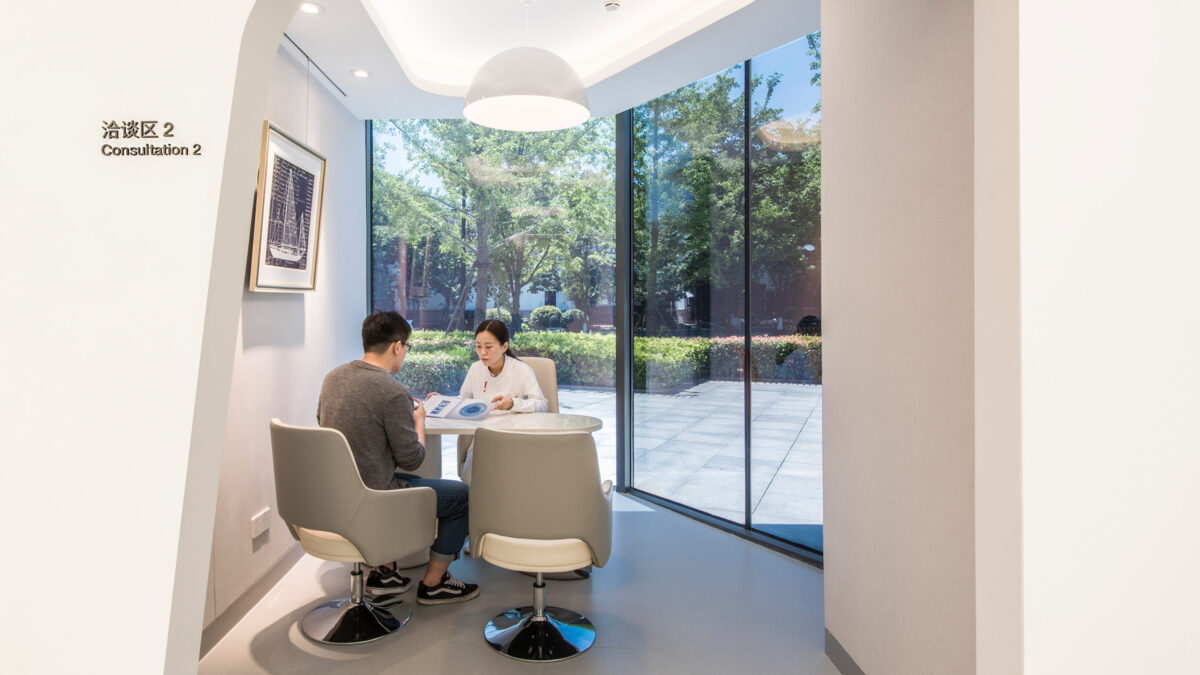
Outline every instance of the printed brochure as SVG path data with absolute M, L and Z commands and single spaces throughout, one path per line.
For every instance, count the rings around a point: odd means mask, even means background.
M 487 416 L 496 404 L 481 400 L 451 396 L 435 395 L 424 402 L 427 416 L 432 418 L 447 419 L 479 420 Z

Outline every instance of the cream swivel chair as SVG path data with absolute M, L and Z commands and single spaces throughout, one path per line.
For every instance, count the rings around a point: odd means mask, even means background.
M 399 631 L 411 617 L 412 609 L 400 601 L 385 607 L 376 606 L 364 596 L 363 565 L 380 566 L 428 548 L 436 536 L 436 493 L 429 487 L 381 491 L 364 486 L 346 438 L 335 429 L 292 426 L 273 418 L 270 424 L 277 502 L 280 515 L 305 552 L 320 559 L 352 563 L 350 598 L 326 603 L 310 611 L 301 622 L 301 629 L 310 639 L 327 644 L 354 644 L 372 641 Z
M 539 386 L 548 402 L 548 407 L 546 412 L 555 413 L 559 412 L 557 376 L 555 362 L 551 359 L 543 357 L 520 357 L 521 361 L 529 365 L 533 370 Z M 457 442 L 457 463 L 458 475 L 462 478 L 468 451 L 473 441 L 473 436 L 465 435 L 459 435 Z
M 548 402 L 547 412 L 554 413 L 559 412 L 556 364 L 552 359 L 541 357 L 521 357 L 522 361 L 529 365 L 533 370 L 539 386 Z
M 611 553 L 611 482 L 600 483 L 595 445 L 590 433 L 580 431 L 532 432 L 480 429 L 476 435 L 470 505 L 470 548 L 472 555 L 507 569 L 535 573 L 533 604 L 507 610 L 496 616 L 485 626 L 485 637 L 495 650 L 516 659 L 528 661 L 558 661 L 582 653 L 595 642 L 595 629 L 589 620 L 575 611 L 546 605 L 543 573 L 571 571 L 589 565 L 604 567 Z

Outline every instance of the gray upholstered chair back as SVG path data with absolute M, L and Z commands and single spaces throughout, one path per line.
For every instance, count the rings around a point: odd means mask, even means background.
M 548 407 L 547 412 L 554 413 L 559 412 L 557 379 L 555 362 L 551 359 L 542 357 L 521 357 L 521 360 L 528 364 L 533 370 L 543 394 L 548 399 Z
M 334 533 L 350 541 L 362 553 L 367 565 L 382 565 L 428 547 L 433 541 L 436 524 L 436 498 L 431 488 L 382 491 L 368 489 L 362 482 L 348 443 L 343 434 L 335 429 L 293 426 L 271 419 L 271 436 L 277 503 L 280 515 L 296 537 L 295 527 Z
M 611 550 L 611 504 L 601 485 L 594 441 L 590 433 L 579 431 L 549 432 L 520 432 L 481 428 L 476 431 L 470 504 L 470 542 L 473 550 L 479 550 L 479 539 L 486 533 L 518 538 L 551 540 L 577 538 L 587 543 L 592 550 L 595 566 L 602 567 L 607 563 Z

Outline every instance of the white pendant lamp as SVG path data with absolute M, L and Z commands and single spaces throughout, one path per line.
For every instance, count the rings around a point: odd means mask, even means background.
M 464 117 L 483 126 L 512 131 L 550 131 L 576 126 L 590 117 L 586 91 L 578 74 L 563 58 L 546 49 L 524 46 L 509 49 L 493 56 L 480 67 L 469 86 L 463 110 Z

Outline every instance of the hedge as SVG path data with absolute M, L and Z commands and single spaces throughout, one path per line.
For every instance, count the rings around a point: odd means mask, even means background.
M 563 312 L 562 317 L 562 323 L 564 327 L 574 332 L 580 331 L 587 319 L 587 315 L 580 309 L 574 308 Z
M 458 393 L 464 379 L 471 361 L 454 354 L 428 354 L 410 353 L 406 358 L 401 370 L 395 377 L 410 390 L 414 397 L 423 398 L 432 391 L 454 395 Z
M 744 338 L 710 338 L 634 337 L 634 386 L 637 391 L 673 392 L 707 380 L 741 380 Z M 547 357 L 555 361 L 560 385 L 614 387 L 615 381 L 616 335 L 596 334 L 526 331 L 512 337 L 511 347 L 518 355 Z M 456 393 L 468 368 L 475 359 L 473 333 L 466 331 L 447 332 L 420 330 L 410 337 L 410 353 L 398 377 L 418 397 L 433 391 Z M 759 381 L 821 383 L 821 338 L 817 336 L 786 335 L 752 337 L 752 380 Z
M 556 328 L 561 326 L 563 322 L 563 314 L 556 306 L 550 305 L 545 305 L 532 310 L 529 321 L 532 328 L 544 330 L 550 328 Z

